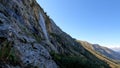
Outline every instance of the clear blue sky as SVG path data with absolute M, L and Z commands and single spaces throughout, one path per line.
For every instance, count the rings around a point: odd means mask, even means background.
M 38 0 L 38 2 L 47 13 L 55 22 L 62 30 L 69 34 L 74 38 L 81 40 L 84 40 L 93 43 L 97 43 L 103 46 L 120 46 L 120 0 Z

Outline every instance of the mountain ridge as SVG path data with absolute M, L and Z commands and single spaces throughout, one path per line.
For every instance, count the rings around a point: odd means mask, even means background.
M 115 68 L 116 66 L 118 68 L 120 67 L 119 61 L 118 60 L 119 59 L 119 54 L 116 52 L 106 47 L 104 47 L 97 44 L 91 44 L 92 43 L 86 42 L 86 41 L 77 40 L 78 43 L 81 43 L 84 48 L 85 48 L 92 53 L 97 57 L 100 58 L 102 60 L 106 61 L 106 62 L 108 62 L 108 64 L 110 64 L 112 68 Z M 112 54 L 107 53 L 106 49 L 109 50 L 109 51 L 114 52 Z M 99 50 L 102 50 L 105 51 L 107 54 L 105 54 L 102 51 L 99 51 Z M 97 49 L 95 47 L 97 47 Z M 115 53 L 115 55 L 113 55 Z M 110 55 L 109 57 L 108 55 Z M 116 57 L 116 55 L 118 56 Z M 95 46 L 95 47 L 94 47 Z M 102 48 L 103 48 L 103 49 Z M 108 55 L 107 55 L 108 54 Z M 112 57 L 111 56 L 112 56 Z M 112 64 L 112 65 L 111 64 Z
M 120 56 L 119 58 L 120 54 L 114 51 L 113 50 L 106 47 L 101 46 L 98 44 L 93 44 L 94 50 L 99 52 L 104 55 L 112 59 L 116 60 L 120 60 Z

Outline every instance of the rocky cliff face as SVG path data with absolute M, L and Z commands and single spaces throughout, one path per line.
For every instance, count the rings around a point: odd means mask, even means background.
M 57 68 L 57 66 L 55 62 L 52 59 L 50 55 L 48 50 L 44 47 L 47 47 L 49 45 L 50 49 L 51 48 L 50 50 L 54 49 L 54 46 L 51 44 L 50 43 L 47 31 L 46 24 L 47 24 L 45 19 L 46 19 L 47 16 L 45 15 L 43 11 L 36 2 L 35 0 L 0 0 L 0 33 L 1 55 L 1 61 L 10 61 L 14 60 L 16 62 L 12 63 L 14 64 L 18 62 L 22 67 L 27 67 L 27 65 L 31 65 L 36 66 L 43 68 L 43 67 L 50 68 Z M 8 55 L 9 56 L 4 55 L 4 52 L 9 50 L 8 54 L 10 54 L 10 56 Z
M 61 67 L 59 62 L 55 59 L 56 57 L 55 53 L 56 54 L 67 56 L 78 56 L 81 58 L 79 59 L 85 58 L 85 60 L 83 60 L 87 63 L 88 62 L 91 64 L 85 64 L 84 62 L 83 67 L 85 68 L 85 67 L 87 68 L 86 65 L 90 66 L 89 65 L 97 66 L 97 68 L 101 68 L 106 67 L 104 68 L 109 68 L 109 65 L 103 61 L 99 59 L 95 56 L 89 52 L 78 43 L 71 37 L 60 29 L 54 22 L 53 20 L 48 17 L 41 7 L 37 4 L 35 0 L 0 0 L 0 68 L 57 68 Z M 100 66 L 97 65 L 102 65 Z M 78 68 L 81 68 L 82 66 L 81 67 Z

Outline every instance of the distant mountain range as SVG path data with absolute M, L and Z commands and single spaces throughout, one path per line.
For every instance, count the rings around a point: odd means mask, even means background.
M 120 53 L 117 52 L 109 48 L 101 46 L 98 44 L 92 44 L 86 41 L 77 40 L 78 44 L 79 43 L 90 52 L 96 56 L 97 57 L 101 59 L 102 60 L 104 60 L 111 64 L 111 62 L 114 66 L 115 65 L 120 63 L 119 59 L 120 61 Z M 116 68 L 114 67 L 113 67 L 111 68 Z M 118 66 L 118 68 L 119 68 L 119 67 Z
M 114 48 L 109 48 L 111 49 L 119 53 L 120 53 L 120 47 L 112 47 Z
M 98 44 L 92 44 L 85 41 L 78 41 L 84 46 L 86 47 L 84 48 L 88 48 L 97 52 L 111 59 L 116 60 L 120 60 L 120 51 L 119 53 L 120 49 L 120 48 L 116 48 L 115 50 L 115 48 L 111 49 L 103 46 L 101 46 Z
M 94 49 L 94 50 L 106 56 L 107 57 L 108 57 L 115 60 L 120 60 L 120 54 L 117 52 L 113 50 L 106 47 L 101 46 L 98 44 L 94 44 L 92 45 Z

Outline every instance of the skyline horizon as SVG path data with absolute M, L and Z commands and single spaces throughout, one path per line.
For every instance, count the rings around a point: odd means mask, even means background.
M 62 30 L 74 38 L 92 43 L 93 44 L 98 44 L 102 46 L 111 47 L 120 47 L 120 43 L 119 41 L 120 39 L 118 38 L 120 33 L 119 30 L 120 29 L 119 25 L 120 19 L 119 21 L 120 15 L 119 11 L 118 9 L 120 1 L 119 0 L 115 1 L 109 0 L 103 1 L 105 0 L 97 1 L 93 0 L 91 1 L 87 1 L 77 0 L 73 1 L 65 0 L 67 1 L 60 0 L 62 1 L 56 1 L 54 0 L 53 2 L 49 1 L 43 1 L 41 0 L 41 3 L 39 0 L 38 2 L 47 13 L 47 16 L 48 14 Z M 71 24 L 73 22 L 76 24 Z M 64 5 L 61 5 L 62 4 Z M 101 5 L 102 4 L 104 5 Z M 63 10 L 65 11 L 62 11 Z M 71 28 L 72 27 L 74 28 Z

